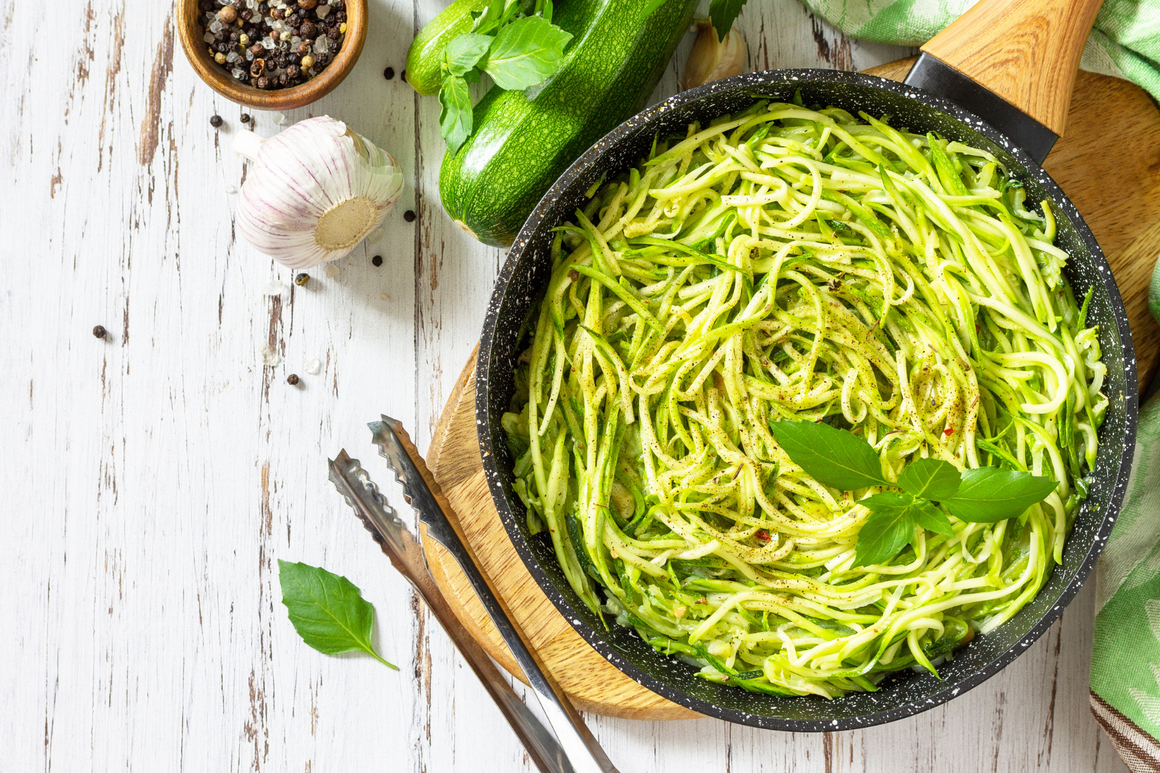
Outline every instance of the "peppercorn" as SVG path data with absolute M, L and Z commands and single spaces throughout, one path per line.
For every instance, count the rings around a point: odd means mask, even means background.
M 310 278 L 309 273 L 301 272 L 296 275 L 294 279 L 295 284 L 300 287 L 305 286 L 309 282 Z
M 347 30 L 347 25 L 344 20 L 341 24 L 340 22 L 338 29 L 341 34 L 345 34 Z
M 271 9 L 269 14 L 272 19 L 278 20 L 283 18 L 283 14 L 282 10 L 278 8 L 273 8 L 275 9 Z
M 301 68 L 305 70 L 313 66 L 315 62 L 314 57 L 308 54 L 302 58 L 301 63 Z
M 311 49 L 311 42 L 303 40 L 298 46 L 295 52 L 299 57 L 303 57 L 309 54 Z
M 251 115 L 243 113 L 240 117 L 240 122 L 247 124 L 251 121 Z
M 340 36 L 338 29 L 333 27 L 327 31 L 326 36 L 329 40 L 336 41 Z
M 407 222 L 413 222 L 416 218 L 415 212 L 411 210 L 407 210 L 404 214 L 404 220 Z
M 330 59 L 329 54 L 325 53 L 319 53 L 316 58 L 316 66 L 320 68 L 325 67 L 329 63 Z
M 223 120 L 220 115 L 215 114 L 210 117 L 209 121 L 212 127 L 217 128 L 221 127 L 223 124 Z
M 265 50 L 261 43 L 255 43 L 249 48 L 249 52 L 256 57 L 262 55 Z
M 214 59 L 218 64 L 224 64 L 226 61 L 226 55 L 220 52 L 215 54 Z
M 319 30 L 317 25 L 309 21 L 304 21 L 300 26 L 298 30 L 299 36 L 304 39 L 312 39 L 318 36 Z
M 238 15 L 237 10 L 234 5 L 227 5 L 222 7 L 218 14 L 219 20 L 224 24 L 231 24 L 236 20 Z
M 372 265 L 376 267 L 380 267 L 383 263 L 383 259 L 381 255 L 377 255 L 372 258 Z
M 383 71 L 384 79 L 390 80 L 394 78 L 395 72 L 392 67 L 388 67 Z
M 271 85 L 270 79 L 266 76 L 262 76 L 257 79 L 256 87 L 263 90 L 269 89 Z
M 406 71 L 404 68 L 401 72 L 400 76 L 401 80 L 406 81 Z
M 99 339 L 104 339 L 107 333 L 106 329 L 101 325 L 97 325 L 93 328 L 92 332 L 95 337 Z
M 296 374 L 290 374 L 287 378 L 287 383 L 293 386 L 298 384 L 300 380 Z
M 298 7 L 307 10 L 314 9 L 317 5 L 317 0 L 297 0 Z
M 265 71 L 266 67 L 265 59 L 261 58 L 257 58 L 252 63 L 249 71 L 252 77 L 261 77 Z

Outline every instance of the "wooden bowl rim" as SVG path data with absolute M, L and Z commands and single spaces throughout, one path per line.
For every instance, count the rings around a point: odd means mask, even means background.
M 360 55 L 365 42 L 368 23 L 368 0 L 345 0 L 347 29 L 343 46 L 338 55 L 320 74 L 300 85 L 290 88 L 263 91 L 237 82 L 208 55 L 198 19 L 200 13 L 199 0 L 175 0 L 179 38 L 186 56 L 197 75 L 217 93 L 235 103 L 258 110 L 286 110 L 304 106 L 320 99 L 340 84 L 352 70 Z

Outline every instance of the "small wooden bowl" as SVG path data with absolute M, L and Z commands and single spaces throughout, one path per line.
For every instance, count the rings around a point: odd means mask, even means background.
M 235 80 L 225 68 L 214 61 L 203 38 L 205 32 L 199 20 L 202 14 L 198 0 L 176 0 L 179 36 L 187 58 L 195 71 L 217 93 L 236 103 L 259 110 L 285 110 L 304 106 L 317 100 L 331 91 L 348 75 L 358 58 L 365 42 L 368 23 L 367 0 L 345 0 L 347 30 L 342 47 L 337 56 L 316 76 L 294 87 L 279 89 L 261 90 Z

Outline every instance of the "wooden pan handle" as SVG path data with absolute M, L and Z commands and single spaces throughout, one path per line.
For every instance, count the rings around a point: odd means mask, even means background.
M 922 50 L 985 87 L 1053 131 L 1058 136 L 1062 136 L 1078 66 L 1087 39 L 1103 0 L 982 0 L 923 46 Z

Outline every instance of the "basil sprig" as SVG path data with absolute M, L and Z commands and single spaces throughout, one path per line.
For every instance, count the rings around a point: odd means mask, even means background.
M 441 133 L 450 151 L 455 154 L 474 130 L 468 83 L 478 82 L 483 72 L 490 75 L 498 88 L 511 91 L 528 89 L 541 83 L 558 70 L 572 35 L 551 23 L 553 6 L 549 0 L 493 0 L 476 15 L 472 30 L 451 40 L 443 51 L 442 82 L 439 97 L 442 107 L 440 122 Z
M 960 471 L 946 461 L 929 458 L 915 460 L 902 469 L 895 484 L 884 477 L 877 453 L 868 442 L 850 432 L 823 423 L 776 421 L 769 424 L 782 450 L 810 476 L 827 487 L 848 491 L 877 487 L 896 489 L 878 492 L 858 501 L 871 512 L 859 531 L 853 566 L 870 566 L 891 559 L 914 540 L 917 527 L 948 536 L 954 533 L 947 512 L 962 521 L 990 523 L 1016 517 L 1057 489 L 1056 481 L 1016 470 L 984 467 Z
M 399 669 L 378 655 L 371 640 L 374 617 L 374 607 L 362 597 L 359 589 L 347 579 L 319 567 L 279 560 L 279 579 L 283 596 L 282 602 L 287 608 L 291 623 L 306 644 L 324 654 L 334 654 L 352 651 L 363 651 L 394 670 Z

